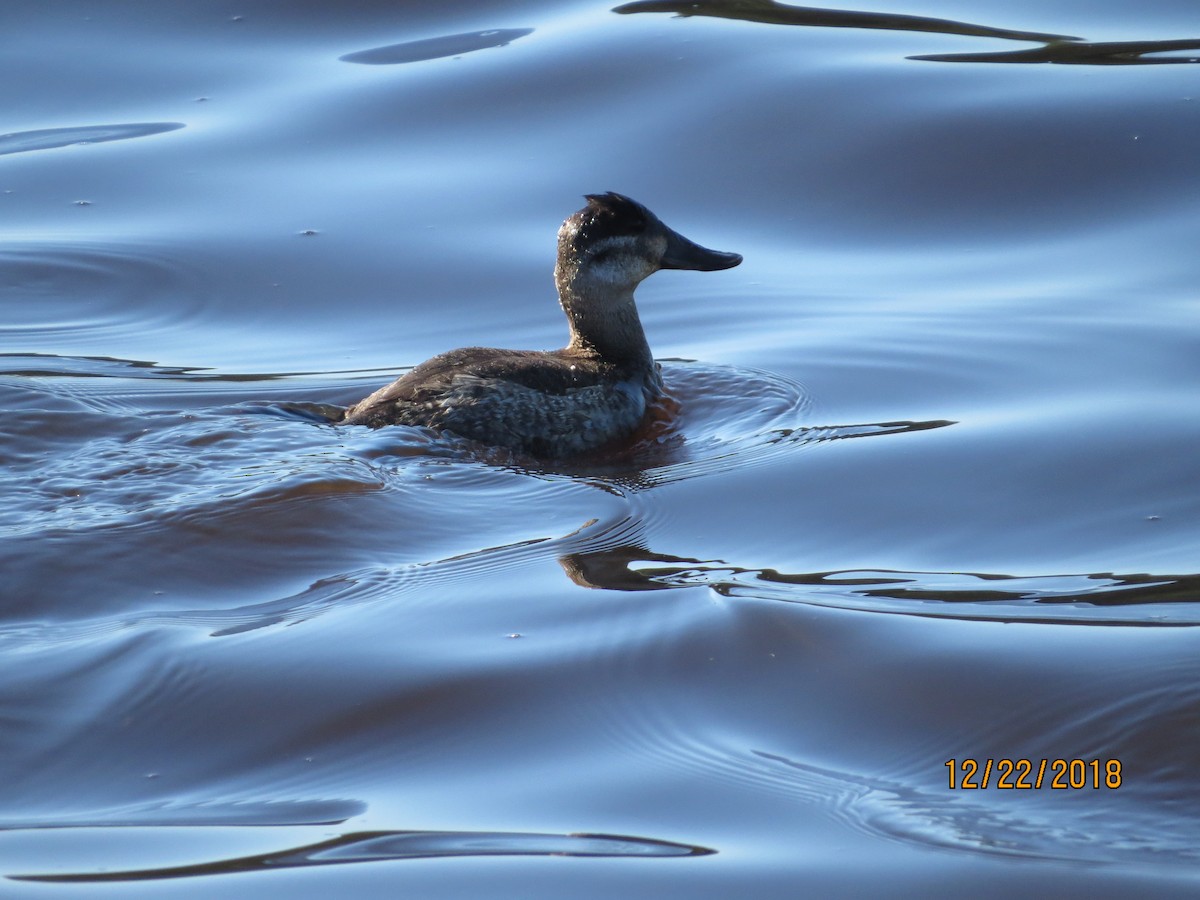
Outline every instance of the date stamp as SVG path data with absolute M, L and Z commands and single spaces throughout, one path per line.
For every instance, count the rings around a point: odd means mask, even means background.
M 982 759 L 964 758 L 946 760 L 945 765 L 949 771 L 949 790 L 996 789 L 1041 789 L 1045 787 L 1056 790 L 1109 789 L 1115 790 L 1123 785 L 1123 766 L 1119 759 L 1080 759 Z

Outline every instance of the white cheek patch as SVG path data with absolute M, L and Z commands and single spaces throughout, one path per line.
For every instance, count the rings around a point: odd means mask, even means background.
M 634 284 L 653 272 L 656 268 L 639 248 L 638 238 L 631 236 L 616 236 L 597 243 L 584 263 L 595 279 L 615 284 Z

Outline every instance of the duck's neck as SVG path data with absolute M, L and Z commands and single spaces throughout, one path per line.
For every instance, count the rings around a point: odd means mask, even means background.
M 557 272 L 556 279 L 561 305 L 568 319 L 570 330 L 568 350 L 591 355 L 624 368 L 653 370 L 653 360 L 637 310 L 632 286 L 615 289 L 611 283 L 595 283 L 579 276 L 578 272 Z

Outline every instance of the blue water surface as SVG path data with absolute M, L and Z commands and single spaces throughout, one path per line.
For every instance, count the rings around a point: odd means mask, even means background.
M 1194 896 L 1200 885 L 1200 638 L 1200 269 L 1199 265 L 1200 27 L 1192 0 L 880 1 L 863 10 L 808 8 L 761 0 L 381 3 L 63 2 L 4 9 L 6 113 L 0 135 L 0 870 L 0 896 L 394 897 Z M 618 453 L 573 462 L 518 459 L 413 428 L 337 428 L 327 418 L 433 354 L 462 345 L 552 349 L 567 338 L 551 282 L 557 228 L 589 192 L 635 196 L 690 239 L 746 257 L 736 270 L 656 274 L 638 291 L 639 309 L 671 398 L 668 416 Z M 1000 760 L 1029 761 L 1042 786 L 998 788 Z M 988 787 L 962 788 L 963 764 L 991 762 Z M 1050 787 L 1056 759 L 1079 780 Z

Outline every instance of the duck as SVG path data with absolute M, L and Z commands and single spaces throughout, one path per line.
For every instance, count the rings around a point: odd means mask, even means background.
M 398 379 L 347 408 L 339 423 L 377 428 L 394 425 L 422 426 L 498 448 L 545 459 L 562 459 L 597 450 L 631 437 L 663 392 L 660 366 L 654 361 L 635 303 L 634 291 L 645 278 L 662 269 L 714 271 L 732 268 L 743 262 L 740 254 L 705 248 L 674 231 L 641 203 L 616 192 L 583 195 L 588 204 L 567 218 L 559 229 L 554 281 L 569 328 L 569 343 L 561 350 L 539 351 L 470 347 L 448 351 L 423 362 Z

